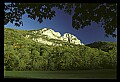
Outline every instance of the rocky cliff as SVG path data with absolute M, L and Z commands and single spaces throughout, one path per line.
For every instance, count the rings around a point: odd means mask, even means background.
M 71 43 L 76 44 L 84 45 L 85 44 L 81 43 L 81 41 L 75 36 L 69 33 L 65 33 L 62 37 L 61 34 L 59 32 L 55 32 L 54 30 L 46 28 L 43 28 L 39 30 L 34 30 L 30 33 L 26 35 L 26 38 L 30 38 L 34 40 L 35 41 L 45 44 L 52 45 L 63 45 L 59 43 L 55 43 L 58 41 Z

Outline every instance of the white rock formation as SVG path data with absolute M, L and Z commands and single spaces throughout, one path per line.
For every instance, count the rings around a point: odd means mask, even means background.
M 66 41 L 70 43 L 79 44 L 81 44 L 81 42 L 78 38 L 77 40 L 77 37 L 69 33 L 65 33 L 63 36 L 64 41 Z
M 62 46 L 62 44 L 57 44 L 53 42 L 47 41 L 49 40 L 44 39 L 40 36 L 45 35 L 50 39 L 62 40 L 61 41 L 72 43 L 75 44 L 85 45 L 82 43 L 81 42 L 78 38 L 77 40 L 77 37 L 69 33 L 65 33 L 62 37 L 61 34 L 59 32 L 55 32 L 55 31 L 51 29 L 43 28 L 43 29 L 36 31 L 32 31 L 32 34 L 36 34 L 35 35 L 40 37 L 36 38 L 33 38 L 33 40 L 44 44 L 53 45 L 57 45 Z M 32 35 L 26 35 L 26 38 L 28 38 Z
M 57 39 L 61 37 L 61 34 L 59 32 L 55 32 L 55 31 L 51 29 L 44 28 L 39 31 L 41 34 L 42 35 L 47 35 L 49 37 L 47 38 Z

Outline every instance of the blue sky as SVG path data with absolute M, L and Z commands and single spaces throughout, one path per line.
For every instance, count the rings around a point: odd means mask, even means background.
M 60 34 L 62 35 L 67 32 L 68 33 L 70 33 L 74 35 L 80 40 L 81 40 L 82 43 L 87 44 L 97 41 L 106 41 L 113 42 L 117 42 L 117 38 L 114 38 L 110 36 L 111 37 L 105 37 L 104 35 L 104 31 L 102 27 L 99 26 L 101 25 L 94 23 L 93 23 L 89 26 L 88 26 L 83 29 L 76 30 L 76 29 L 72 27 L 72 15 L 65 14 L 64 11 L 60 10 L 56 10 L 56 15 L 53 19 L 52 17 L 52 20 L 47 19 L 45 20 L 41 23 L 37 22 L 37 20 L 33 20 L 29 18 L 28 19 L 26 14 L 22 16 L 23 26 L 17 27 L 10 23 L 9 23 L 6 25 L 4 26 L 7 27 L 23 30 L 31 30 L 36 29 L 36 30 L 44 27 L 53 29 L 54 31 L 62 33 Z

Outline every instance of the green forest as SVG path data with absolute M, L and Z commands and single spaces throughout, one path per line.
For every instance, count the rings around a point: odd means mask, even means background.
M 25 38 L 25 37 L 28 33 L 29 35 L 31 31 L 25 30 L 19 30 L 8 28 L 4 28 L 4 70 L 9 71 L 46 71 L 50 70 L 50 71 L 69 70 L 78 70 L 105 69 L 113 69 L 117 68 L 117 42 L 105 42 L 101 41 L 90 43 L 92 44 L 81 45 L 77 45 L 65 42 L 59 41 L 57 42 L 62 44 L 62 46 L 59 46 L 47 45 L 36 42 L 31 39 Z

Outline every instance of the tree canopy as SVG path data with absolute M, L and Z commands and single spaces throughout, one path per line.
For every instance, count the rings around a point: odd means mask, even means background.
M 49 19 L 51 20 L 56 14 L 55 15 L 55 10 L 52 10 L 52 8 L 56 7 L 57 9 L 64 10 L 64 12 L 69 14 L 70 16 L 73 9 L 74 7 L 74 13 L 72 17 L 72 24 L 73 28 L 77 29 L 82 28 L 91 24 L 91 22 L 95 22 L 99 24 L 100 23 L 102 28 L 104 28 L 105 34 L 108 38 L 108 35 L 112 35 L 112 37 L 116 37 L 118 35 L 114 34 L 114 33 L 117 28 L 117 3 L 8 3 L 10 4 L 5 4 L 4 12 L 5 14 L 4 21 L 4 25 L 5 25 L 10 22 L 10 23 L 14 23 L 14 25 L 20 27 L 18 26 L 23 25 L 22 19 L 22 15 L 26 14 L 24 13 L 28 14 L 28 18 L 30 18 L 34 20 L 37 19 L 37 21 L 41 23 L 43 22 L 43 18 L 45 19 Z
M 72 71 L 70 70 L 76 71 L 74 70 L 91 69 L 112 69 L 112 68 L 116 69 L 117 65 L 117 43 L 111 42 L 96 42 L 86 45 L 78 45 L 67 43 L 63 43 L 60 40 L 58 44 L 62 44 L 62 46 L 52 45 L 48 45 L 33 41 L 31 38 L 25 38 L 25 34 L 29 34 L 27 33 L 32 31 L 28 31 L 18 30 L 8 28 L 4 28 L 4 66 L 5 70 L 10 71 L 44 71 L 42 70 L 46 71 L 53 70 L 51 71 L 65 70 Z

